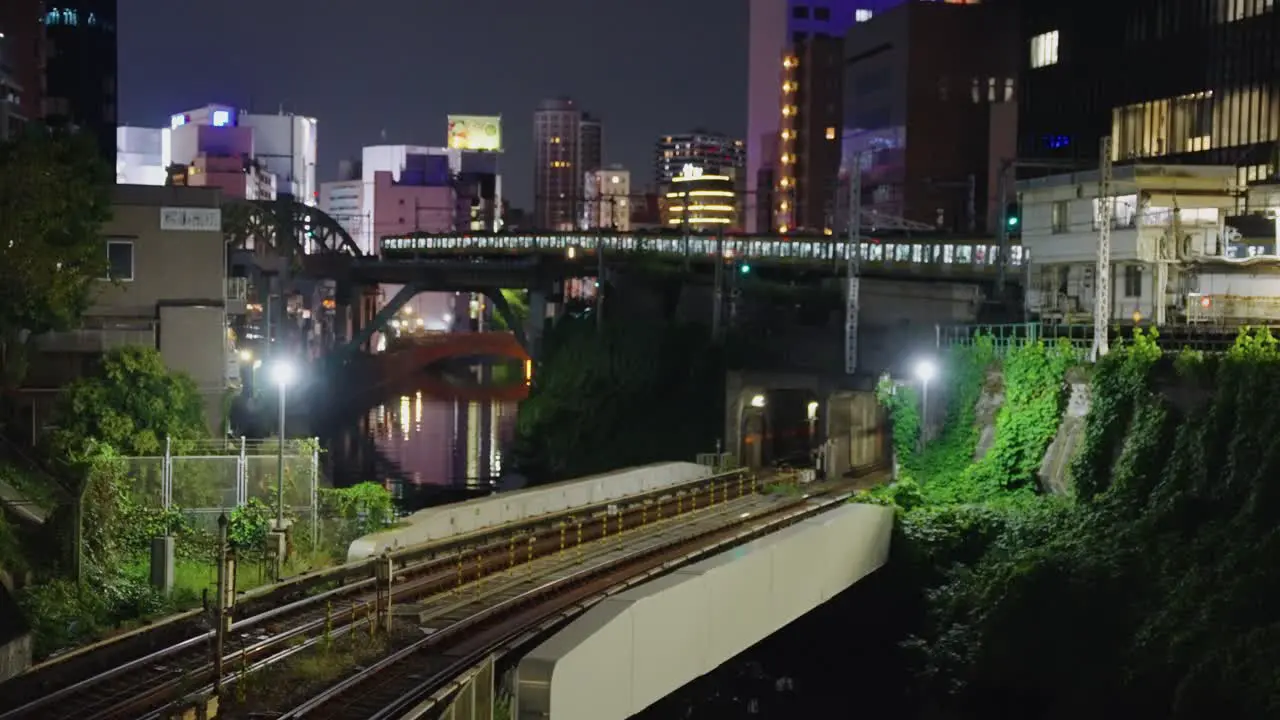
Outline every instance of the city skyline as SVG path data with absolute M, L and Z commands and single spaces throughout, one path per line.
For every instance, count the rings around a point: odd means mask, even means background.
M 533 113 L 541 100 L 569 94 L 606 126 L 604 160 L 638 172 L 650 166 L 656 137 L 707 125 L 737 137 L 745 132 L 747 8 L 736 0 L 709 0 L 695 4 L 658 0 L 639 11 L 615 2 L 605 7 L 582 0 L 547 0 L 536 17 L 504 13 L 496 2 L 488 0 L 446 10 L 395 0 L 364 9 L 365 21 L 352 23 L 348 8 L 303 6 L 298 0 L 281 0 L 268 6 L 233 0 L 211 6 L 181 6 L 156 0 L 122 3 L 119 20 L 121 124 L 158 127 L 175 111 L 220 102 L 264 113 L 282 110 L 318 118 L 318 180 L 335 180 L 340 160 L 358 157 L 363 146 L 392 143 L 445 145 L 448 113 L 502 114 L 506 148 L 502 167 L 513 205 L 533 207 Z M 191 52 L 181 63 L 173 63 L 174 28 L 200 29 L 183 37 L 187 47 L 256 48 L 250 53 Z M 394 63 L 391 54 L 328 53 L 330 47 L 363 48 L 420 48 L 412 63 Z M 665 80 L 692 63 L 710 76 L 724 79 L 714 84 L 671 84 Z M 305 15 L 305 31 L 289 39 L 269 29 L 289 26 Z M 679 52 L 652 54 L 649 38 L 660 35 Z M 573 35 L 573 46 L 545 42 L 546 37 Z M 616 62 L 582 62 L 583 57 L 618 58 Z

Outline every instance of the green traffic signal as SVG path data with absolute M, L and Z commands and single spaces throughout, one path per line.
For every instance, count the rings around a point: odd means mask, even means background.
M 1017 226 L 1019 222 L 1019 218 L 1015 216 L 1010 216 L 1007 220 L 1007 226 L 1012 227 Z
M 744 264 L 740 266 L 740 274 L 748 274 L 751 270 L 751 266 L 748 264 Z

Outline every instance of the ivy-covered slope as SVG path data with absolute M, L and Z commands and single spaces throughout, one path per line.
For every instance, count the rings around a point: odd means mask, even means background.
M 1280 587 L 1275 561 L 1280 544 L 1280 350 L 1266 331 L 1243 336 L 1226 356 L 1163 355 L 1151 337 L 1140 334 L 1094 367 L 1093 398 L 1083 447 L 1073 463 L 1074 499 L 1037 497 L 1022 492 L 1031 455 L 1045 428 L 1037 421 L 1019 430 L 1012 424 L 1049 402 L 1023 395 L 1023 407 L 1000 428 L 1028 441 L 1025 450 L 1007 451 L 985 468 L 982 462 L 943 482 L 952 498 L 982 498 L 955 502 L 929 487 L 933 477 L 881 495 L 906 500 L 896 554 L 904 584 L 903 648 L 920 684 L 910 696 L 945 717 L 1087 717 L 1259 718 L 1280 716 L 1280 609 L 1271 601 Z M 1016 355 L 1005 367 L 1014 406 Z

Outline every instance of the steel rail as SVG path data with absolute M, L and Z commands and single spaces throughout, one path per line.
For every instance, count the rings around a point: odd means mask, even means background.
M 431 610 L 432 618 L 443 617 L 485 598 L 500 595 L 507 590 L 527 583 L 531 580 L 554 574 L 574 565 L 591 562 L 615 552 L 618 547 L 598 539 L 588 544 L 591 549 L 584 555 L 574 554 L 566 559 L 556 556 L 557 561 L 545 568 L 529 568 L 529 577 L 519 579 L 477 596 L 468 593 L 462 600 Z M 764 496 L 752 495 L 705 508 L 713 512 L 705 514 L 674 516 L 665 519 L 660 526 L 649 525 L 648 529 L 659 533 L 680 527 L 675 521 L 691 519 L 695 522 L 713 521 L 725 516 L 739 516 L 740 511 L 755 501 L 769 501 Z M 256 662 L 243 673 L 228 673 L 220 680 L 223 687 L 230 687 L 252 672 L 275 664 L 315 645 L 324 636 L 316 636 L 298 645 L 292 645 L 280 652 Z M 166 705 L 145 716 L 146 720 L 163 720 L 172 709 Z M 296 628 L 286 636 L 279 636 L 259 644 L 277 645 L 301 634 Z M 195 695 L 207 695 L 214 692 L 214 685 L 210 684 L 196 691 Z M 255 653 L 260 647 L 250 647 L 241 652 Z M 342 633 L 331 632 L 330 637 L 348 632 L 352 626 L 347 626 Z M 501 574 L 502 569 L 499 565 L 492 570 L 494 575 Z M 226 657 L 233 661 L 242 654 L 236 653 Z M 441 598 L 452 598 L 452 593 L 435 596 Z M 213 668 L 206 666 L 203 670 L 207 673 Z M 542 556 L 540 560 L 550 559 L 550 556 Z
M 434 553 L 449 552 L 502 532 L 522 532 L 586 513 L 596 514 L 612 505 L 636 503 L 660 498 L 748 474 L 746 469 L 735 469 L 682 483 L 575 508 L 569 508 L 513 523 L 488 527 L 451 537 L 438 539 L 392 551 L 392 560 L 409 562 Z M 60 653 L 30 667 L 22 675 L 0 684 L 0 691 L 9 682 L 54 670 L 68 663 L 165 630 L 182 623 L 201 620 L 202 610 L 190 610 L 163 618 L 144 626 L 100 640 L 94 643 Z M 377 557 L 344 563 L 331 568 L 306 573 L 266 586 L 244 592 L 238 600 L 243 604 L 270 600 L 277 596 L 306 591 L 317 585 L 332 582 L 343 582 L 353 577 L 362 579 L 367 577 L 370 566 Z
M 557 594 L 575 589 L 584 581 L 606 577 L 624 567 L 687 546 L 694 545 L 744 524 L 752 525 L 751 529 L 736 533 L 709 545 L 704 545 L 663 563 L 655 570 L 635 573 L 635 580 L 629 586 L 625 581 L 596 592 L 590 598 L 569 604 L 576 614 L 606 596 L 609 589 L 629 587 L 692 561 L 775 529 L 784 524 L 806 518 L 847 500 L 849 494 L 843 494 L 813 506 L 807 496 L 792 502 L 782 501 L 778 508 L 761 515 L 736 518 L 734 522 L 705 530 L 692 537 L 678 538 L 658 546 L 645 548 L 613 560 L 603 565 L 583 570 L 549 582 L 485 608 L 418 641 L 349 677 L 302 703 L 285 714 L 278 716 L 278 720 L 302 718 L 357 690 L 374 678 L 422 652 L 430 651 L 478 625 L 539 599 L 552 600 Z M 425 687 L 435 688 L 441 681 L 451 678 L 475 664 L 475 657 L 491 654 L 491 642 L 469 653 L 442 672 L 432 674 L 426 684 L 417 684 L 388 705 L 375 717 L 382 717 L 388 712 L 420 699 Z M 559 607 L 552 611 L 543 611 L 503 637 L 522 634 L 530 626 L 565 610 Z M 807 506 L 797 511 L 796 506 Z M 764 518 L 774 518 L 762 523 Z
M 535 529 L 554 530 L 556 521 L 588 514 L 589 519 L 597 518 L 611 507 L 622 506 L 624 514 L 634 515 L 652 500 L 658 504 L 720 482 L 728 489 L 730 480 L 745 482 L 745 470 L 735 470 L 660 489 L 542 516 L 527 522 L 495 527 L 388 553 L 393 562 L 398 559 L 404 563 L 396 569 L 397 576 L 407 572 L 418 575 L 453 566 L 458 553 L 469 552 L 480 554 L 501 552 L 509 535 L 523 530 Z M 312 586 L 353 578 L 357 571 L 365 575 L 357 581 L 288 603 L 233 623 L 232 631 L 243 631 L 264 622 L 319 605 L 335 597 L 357 593 L 376 583 L 368 576 L 377 558 L 372 558 L 297 578 L 258 594 L 259 598 L 271 592 L 303 590 L 302 583 Z M 61 702 L 109 681 L 158 663 L 210 641 L 214 634 L 213 630 L 203 630 L 197 634 L 163 648 L 132 659 L 53 691 L 46 692 L 17 707 L 0 714 L 0 720 L 14 720 L 57 702 Z M 13 681 L 35 681 L 30 672 L 0 685 L 0 696 Z M 196 619 L 201 615 L 196 610 L 181 617 Z M 490 541 L 478 547 L 468 545 L 468 541 Z M 240 601 L 246 603 L 255 598 L 247 596 Z M 151 626 L 153 632 L 161 629 L 161 625 Z M 452 549 L 453 555 L 440 556 Z M 417 563 L 409 564 L 412 559 L 420 559 Z
M 780 528 L 825 512 L 846 502 L 854 494 L 843 493 L 801 510 L 778 517 L 707 546 L 699 548 L 681 557 L 632 576 L 587 599 L 573 603 L 568 609 L 549 613 L 530 623 L 534 628 L 525 626 L 470 652 L 403 695 L 390 706 L 367 720 L 419 720 L 454 695 L 478 669 L 478 664 L 495 655 L 506 655 L 553 630 L 604 600 L 643 584 L 657 577 L 775 531 Z

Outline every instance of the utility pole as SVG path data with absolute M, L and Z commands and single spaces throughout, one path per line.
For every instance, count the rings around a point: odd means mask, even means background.
M 1096 293 L 1094 307 L 1094 339 L 1090 360 L 1097 362 L 1108 353 L 1108 328 L 1110 316 L 1111 282 L 1111 228 L 1113 212 L 1112 183 L 1111 136 L 1103 137 L 1100 144 L 1099 187 L 1099 228 L 1095 282 Z
M 597 275 L 594 299 L 594 310 L 597 330 L 598 334 L 603 332 L 603 297 L 605 277 L 603 224 L 598 216 L 600 202 L 597 198 L 595 211 L 597 228 L 596 253 L 597 267 Z M 615 198 L 610 197 L 610 225 L 616 229 L 616 223 L 614 223 L 614 206 Z
M 845 370 L 847 375 L 854 375 L 857 369 L 858 351 L 859 281 L 861 247 L 862 197 L 862 180 L 861 175 L 862 153 L 854 154 L 850 177 L 850 208 L 848 228 L 848 242 L 846 252 L 846 271 L 847 285 L 845 335 Z
M 683 262 L 684 270 L 689 270 L 690 263 L 690 259 L 689 255 L 691 242 L 689 216 L 691 197 L 690 191 L 685 190 L 683 194 L 682 213 L 682 238 Z
M 714 288 L 712 318 L 712 342 L 719 342 L 721 337 L 721 329 L 723 309 L 723 293 L 725 261 L 724 252 L 724 229 L 722 225 L 717 232 L 717 241 L 714 265 Z
M 1000 163 L 997 187 L 997 194 L 999 206 L 999 220 L 997 229 L 999 253 L 997 268 L 996 296 L 1003 302 L 1007 280 L 1007 271 L 1010 245 L 1009 241 L 1007 185 L 1009 176 L 1017 161 L 1005 159 Z

